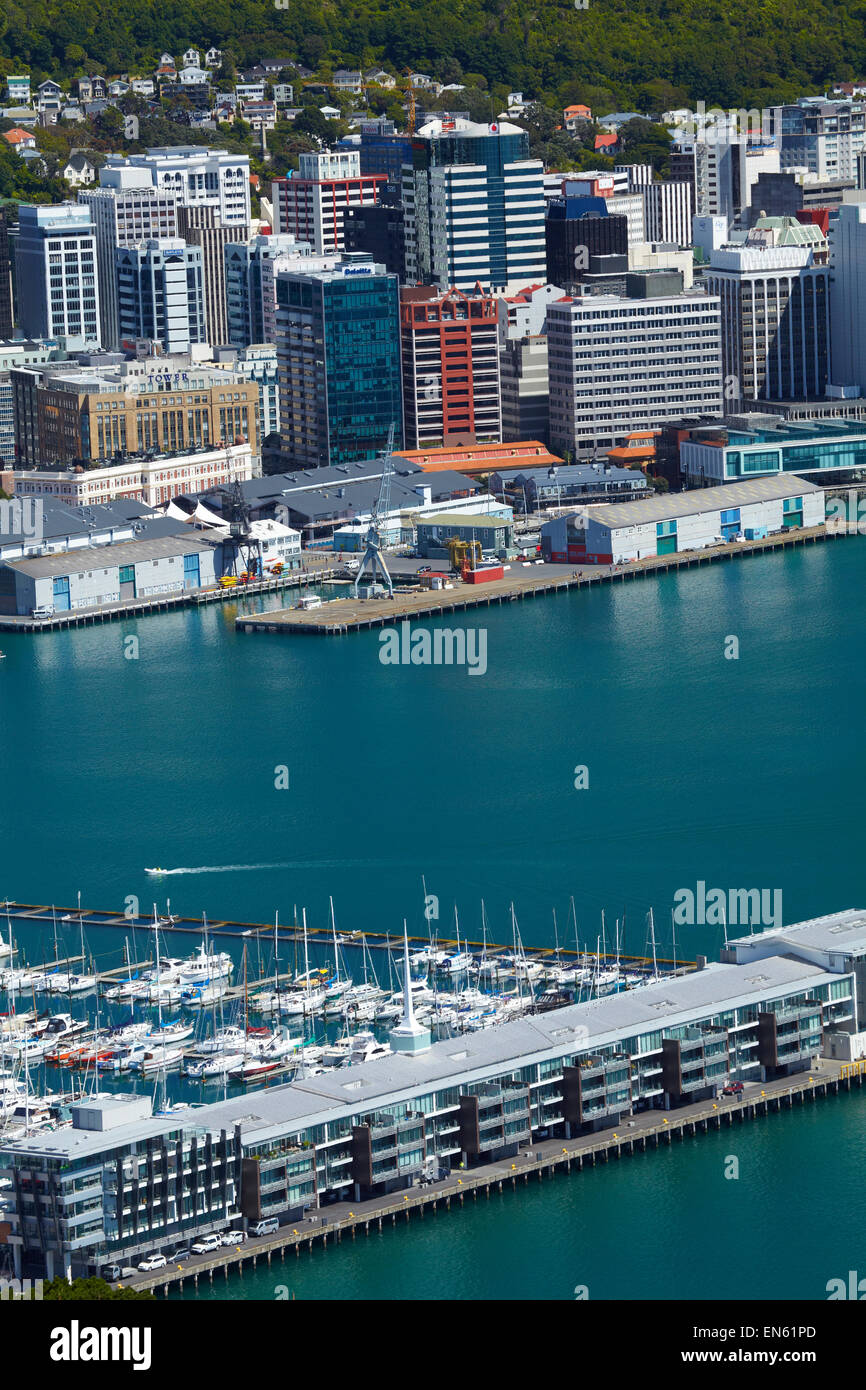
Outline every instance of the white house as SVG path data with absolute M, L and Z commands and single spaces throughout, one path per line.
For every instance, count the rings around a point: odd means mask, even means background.
M 153 96 L 155 91 L 155 85 L 152 79 L 148 78 L 133 78 L 131 82 L 131 89 L 134 94 L 144 97 Z
M 190 65 L 183 68 L 180 73 L 178 79 L 181 85 L 186 86 L 194 86 L 207 84 L 210 80 L 210 75 L 208 71 L 197 66 Z
M 365 79 L 367 83 L 375 84 L 389 90 L 394 89 L 396 84 L 395 79 L 390 73 L 382 69 L 374 69 L 369 71 L 365 75 Z
M 7 94 L 10 102 L 29 105 L 30 99 L 31 80 L 29 74 L 24 75 L 8 76 L 6 82 Z
M 218 68 L 222 66 L 222 50 L 215 47 L 211 47 L 206 51 L 204 61 L 206 67 L 213 68 Z
M 201 66 L 201 59 L 199 50 L 195 48 L 188 48 L 182 56 L 182 64 L 184 68 L 193 67 L 197 68 Z
M 335 71 L 332 85 L 339 91 L 347 92 L 353 94 L 360 94 L 362 87 L 362 75 L 360 70 L 339 69 Z
M 72 153 L 62 172 L 63 179 L 73 188 L 83 187 L 93 183 L 96 177 L 96 168 L 83 151 L 77 151 Z

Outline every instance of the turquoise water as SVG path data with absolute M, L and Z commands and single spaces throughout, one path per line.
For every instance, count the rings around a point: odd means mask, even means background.
M 671 955 L 670 915 L 676 890 L 695 885 L 780 888 L 787 921 L 863 903 L 864 666 L 866 546 L 852 540 L 465 615 L 469 626 L 486 628 L 488 670 L 482 677 L 454 667 L 383 666 L 378 632 L 321 640 L 235 633 L 233 604 L 33 638 L 4 635 L 0 680 L 0 785 L 3 801 L 0 897 L 40 902 L 122 909 L 128 897 L 187 915 L 289 922 L 295 904 L 323 926 L 332 894 L 340 929 L 423 930 L 421 876 L 438 899 L 443 930 L 459 904 L 461 928 L 479 937 L 482 897 L 494 939 L 506 940 L 512 900 L 526 943 L 553 942 L 552 911 L 563 930 L 573 895 L 582 943 L 624 917 L 624 949 L 644 952 L 646 911 L 653 906 L 662 953 Z M 803 1227 L 790 1228 L 790 1177 L 810 1174 L 802 1206 L 824 1259 L 839 1194 L 857 1180 L 859 1101 L 847 1100 L 741 1131 L 737 1153 L 749 1154 L 753 1180 L 718 1184 L 715 1139 L 521 1195 L 334 1252 L 290 1263 L 296 1297 L 437 1292 L 501 1297 L 566 1296 L 579 1281 L 632 1298 L 648 1292 L 764 1297 L 773 1277 L 777 1296 L 813 1296 L 810 1280 L 831 1278 L 794 1255 Z M 720 930 L 696 926 L 678 930 L 678 955 L 717 954 Z M 50 932 L 33 926 L 18 939 L 32 959 L 50 950 Z M 88 944 L 120 953 L 118 934 L 88 930 Z M 860 1216 L 850 1209 L 833 1240 L 849 1241 Z M 175 873 L 153 884 L 144 867 L 209 871 Z M 710 1220 L 721 1251 L 710 1258 L 702 1232 Z M 589 789 L 574 790 L 574 768 L 589 768 Z M 125 637 L 139 638 L 139 659 L 125 659 Z M 739 640 L 739 660 L 723 656 L 730 635 Z M 288 768 L 289 789 L 274 786 L 280 767 Z

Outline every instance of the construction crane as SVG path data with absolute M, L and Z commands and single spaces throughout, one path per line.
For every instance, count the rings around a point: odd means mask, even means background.
M 263 577 L 262 543 L 253 538 L 249 506 L 245 499 L 239 478 L 235 474 L 234 461 L 230 446 L 225 447 L 229 481 L 227 491 L 227 518 L 229 525 L 229 533 L 224 545 L 224 575 L 233 576 L 238 580 L 248 577 Z
M 366 537 L 365 551 L 354 584 L 355 597 L 359 597 L 359 587 L 361 579 L 368 567 L 371 580 L 375 581 L 377 569 L 381 572 L 390 597 L 393 597 L 393 583 L 382 554 L 384 526 L 390 511 L 391 482 L 393 474 L 393 452 L 395 440 L 395 425 L 392 421 L 389 431 L 387 444 L 383 459 L 383 469 L 378 497 L 373 509 Z

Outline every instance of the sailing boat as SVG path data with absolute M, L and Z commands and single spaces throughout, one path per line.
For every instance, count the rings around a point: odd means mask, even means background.
M 456 902 L 454 908 L 455 925 L 457 944 L 456 951 L 445 955 L 437 964 L 436 969 L 443 973 L 454 975 L 466 973 L 473 969 L 475 965 L 472 955 L 467 950 L 461 950 L 458 912 Z

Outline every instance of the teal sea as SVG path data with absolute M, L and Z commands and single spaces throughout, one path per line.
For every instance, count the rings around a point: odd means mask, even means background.
M 304 906 L 312 925 L 325 925 L 331 895 L 341 930 L 424 931 L 421 881 L 438 900 L 441 930 L 450 931 L 456 902 L 463 931 L 480 938 L 482 898 L 493 939 L 507 940 L 512 902 L 526 944 L 552 944 L 554 910 L 562 938 L 573 897 L 580 938 L 594 949 L 604 911 L 609 940 L 618 919 L 625 952 L 644 953 L 647 909 L 653 907 L 661 954 L 672 955 L 671 912 L 676 891 L 694 886 L 780 889 L 786 921 L 864 903 L 863 830 L 866 546 L 847 541 L 467 614 L 466 623 L 487 631 L 487 672 L 475 677 L 462 667 L 383 666 L 378 632 L 321 640 L 235 633 L 233 604 L 31 638 L 3 634 L 0 668 L 0 897 L 47 904 L 122 909 L 127 901 L 215 919 L 288 922 Z M 828 1279 L 862 1263 L 866 1219 L 855 1202 L 838 1220 L 841 1193 L 858 1191 L 864 1148 L 862 1101 L 848 1097 L 567 1180 L 560 1179 L 223 1284 L 214 1284 L 213 1297 L 270 1297 L 281 1282 L 298 1298 L 423 1297 L 569 1298 L 580 1283 L 595 1297 L 820 1298 Z M 695 925 L 677 931 L 677 956 L 718 955 L 721 929 Z M 87 941 L 104 965 L 121 963 L 122 933 L 91 929 Z M 28 960 L 51 954 L 50 931 L 34 925 L 15 935 Z M 723 1180 L 724 1158 L 740 1157 L 740 1180 Z M 154 881 L 145 866 L 185 870 Z M 587 768 L 588 788 L 574 788 L 578 766 Z M 127 659 L 129 635 L 138 637 L 138 659 Z

